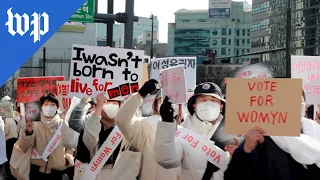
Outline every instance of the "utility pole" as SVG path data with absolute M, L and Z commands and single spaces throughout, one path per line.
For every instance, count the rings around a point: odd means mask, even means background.
M 152 13 L 151 14 L 150 19 L 152 20 L 151 31 L 151 37 L 150 52 L 150 58 L 153 59 L 153 39 L 154 33 L 153 35 L 154 27 L 154 17 Z
M 46 76 L 46 47 L 43 47 L 43 76 Z
M 108 20 L 107 25 L 107 30 L 106 39 L 107 41 L 106 46 L 114 47 L 113 46 L 113 30 L 114 20 L 110 19 L 112 20 Z M 114 0 L 108 0 L 108 9 L 107 13 L 109 14 L 113 14 L 114 8 Z
M 126 0 L 126 3 L 125 12 L 127 16 L 127 22 L 125 24 L 125 30 L 124 39 L 125 37 L 124 44 L 124 48 L 128 49 L 132 49 L 133 47 L 133 35 L 134 17 L 134 0 Z
M 286 26 L 286 77 L 289 78 L 291 77 L 291 36 L 292 18 L 292 13 L 291 4 L 291 0 L 287 0 L 287 9 Z

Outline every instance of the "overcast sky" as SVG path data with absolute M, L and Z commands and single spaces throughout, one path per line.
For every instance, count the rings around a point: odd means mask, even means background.
M 168 23 L 174 22 L 174 12 L 180 9 L 208 9 L 209 0 L 135 0 L 135 16 L 150 17 L 151 13 L 158 16 L 159 24 L 159 34 L 160 42 L 167 43 L 167 27 Z M 125 12 L 125 0 L 114 0 L 114 13 Z M 99 0 L 98 11 L 100 13 L 107 13 L 107 0 Z M 249 3 L 252 4 L 252 0 L 245 0 Z M 235 1 L 245 1 L 243 0 L 232 0 Z

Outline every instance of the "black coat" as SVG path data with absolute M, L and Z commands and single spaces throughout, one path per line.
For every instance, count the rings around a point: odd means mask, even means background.
M 307 166 L 307 169 L 293 159 L 290 154 L 287 153 L 277 146 L 274 142 L 270 137 L 265 137 L 265 140 L 263 144 L 259 144 L 252 153 L 248 153 L 244 152 L 243 147 L 244 143 L 241 144 L 238 149 L 236 149 L 229 164 L 228 168 L 225 172 L 224 176 L 224 180 L 320 180 L 320 169 L 315 164 Z

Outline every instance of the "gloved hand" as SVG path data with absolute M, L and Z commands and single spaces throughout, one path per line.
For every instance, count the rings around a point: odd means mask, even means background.
M 162 121 L 167 122 L 174 122 L 174 116 L 173 118 L 174 112 L 174 108 L 173 110 L 172 104 L 173 103 L 169 102 L 169 98 L 170 97 L 166 96 L 160 108 L 160 116 L 162 117 Z
M 152 79 L 146 82 L 145 83 L 139 90 L 138 93 L 143 97 L 145 97 L 150 93 L 156 90 L 156 84 L 158 84 L 158 82 L 156 80 Z

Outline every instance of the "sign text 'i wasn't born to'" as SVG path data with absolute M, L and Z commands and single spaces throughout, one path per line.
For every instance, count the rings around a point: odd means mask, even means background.
M 74 95 L 76 94 L 80 97 L 93 97 L 102 92 L 107 92 L 109 99 L 122 97 L 138 91 L 140 82 L 142 79 L 143 51 L 123 49 L 110 48 L 78 45 L 74 45 L 72 53 L 72 60 L 70 74 L 70 93 Z
M 227 92 L 228 102 L 226 106 L 226 132 L 229 134 L 244 134 L 252 128 L 258 126 L 266 130 L 267 133 L 271 135 L 299 135 L 300 133 L 299 126 L 300 128 L 301 112 L 302 81 L 299 79 L 274 79 L 270 78 L 266 79 L 242 79 L 228 78 Z

